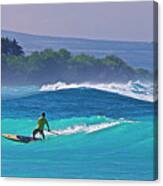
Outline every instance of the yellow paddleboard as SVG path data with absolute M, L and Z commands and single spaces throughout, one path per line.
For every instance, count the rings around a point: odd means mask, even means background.
M 27 143 L 34 141 L 42 140 L 40 139 L 42 138 L 38 138 L 34 139 L 33 137 L 18 135 L 10 134 L 2 134 L 2 137 L 7 138 L 5 139 L 11 140 L 16 142 Z

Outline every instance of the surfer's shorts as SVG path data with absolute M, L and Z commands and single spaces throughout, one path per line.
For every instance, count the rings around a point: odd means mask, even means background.
M 43 130 L 42 130 L 38 128 L 37 127 L 34 131 L 34 132 L 38 133 L 36 132 L 43 133 Z

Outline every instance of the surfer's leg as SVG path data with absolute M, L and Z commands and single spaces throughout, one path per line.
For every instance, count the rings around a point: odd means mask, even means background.
M 45 139 L 45 135 L 42 129 L 40 132 L 41 136 L 42 134 L 43 139 Z
M 33 137 L 35 140 L 35 135 L 40 131 L 37 129 L 36 128 L 33 132 Z

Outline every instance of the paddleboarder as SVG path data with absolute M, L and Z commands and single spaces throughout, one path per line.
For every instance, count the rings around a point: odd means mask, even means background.
M 33 131 L 33 139 L 37 139 L 35 137 L 37 133 L 40 133 L 42 135 L 43 139 L 45 139 L 44 128 L 45 124 L 47 127 L 49 132 L 50 132 L 50 128 L 48 122 L 46 118 L 46 116 L 45 112 L 42 112 L 41 116 L 38 120 L 37 124 L 37 128 L 34 130 Z

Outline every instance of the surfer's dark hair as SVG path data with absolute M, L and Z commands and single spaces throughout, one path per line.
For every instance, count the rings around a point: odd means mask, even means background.
M 42 112 L 42 116 L 45 117 L 45 112 Z

